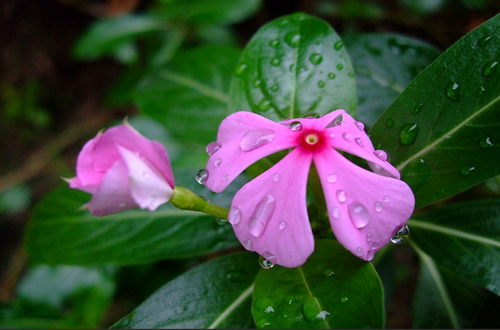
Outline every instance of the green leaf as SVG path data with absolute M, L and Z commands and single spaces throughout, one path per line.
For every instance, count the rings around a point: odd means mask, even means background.
M 274 120 L 307 116 L 323 115 L 334 110 L 342 108 L 353 114 L 356 106 L 356 89 L 354 72 L 347 53 L 338 35 L 326 22 L 305 14 L 299 13 L 277 19 L 263 26 L 253 37 L 246 47 L 235 70 L 235 75 L 232 82 L 231 98 L 229 108 L 231 112 L 242 111 L 253 111 Z
M 211 328 L 254 328 L 250 312 L 251 298 L 254 280 L 259 268 L 256 255 L 248 252 L 240 252 L 218 258 L 202 264 L 169 282 L 155 293 L 130 314 L 115 324 L 112 328 L 127 329 L 148 328 L 152 329 L 165 328 Z
M 457 328 L 466 328 L 473 320 L 488 295 L 488 293 L 471 283 L 440 267 L 427 255 L 419 250 L 420 264 L 420 273 L 417 285 L 413 307 L 413 328 L 418 329 Z
M 18 318 L 16 319 L 10 319 L 0 320 L 0 329 L 81 329 L 88 328 L 87 326 L 79 324 L 75 324 L 70 321 L 66 320 L 53 319 L 35 318 Z
M 401 93 L 418 73 L 424 69 L 440 55 L 439 51 L 425 43 L 413 38 L 391 33 L 375 33 L 371 34 L 353 35 L 344 36 L 343 39 L 352 61 L 357 80 L 358 92 L 358 98 L 357 119 L 365 124 L 365 127 L 370 127 Z
M 162 259 L 171 259 L 191 257 L 239 245 L 235 238 L 231 226 L 221 226 L 216 223 L 213 217 L 196 212 L 178 210 L 167 204 L 153 212 L 138 210 L 133 210 L 102 217 L 91 216 L 87 211 L 80 211 L 79 208 L 91 198 L 88 194 L 63 186 L 45 197 L 36 207 L 28 225 L 25 244 L 28 254 L 32 261 L 53 264 L 61 263 L 82 265 L 107 263 L 120 264 L 133 264 Z
M 148 74 L 140 84 L 135 93 L 135 99 L 143 113 L 150 116 L 162 124 L 172 133 L 189 141 L 193 141 L 205 145 L 215 140 L 218 126 L 225 117 L 230 83 L 233 70 L 241 51 L 231 47 L 211 46 L 206 46 L 178 54 L 167 67 Z
M 75 45 L 73 51 L 74 56 L 78 59 L 94 59 L 116 52 L 136 38 L 144 34 L 165 29 L 164 23 L 156 17 L 149 15 L 129 15 L 121 17 L 103 20 L 95 22 L 80 38 Z
M 414 242 L 439 265 L 477 284 L 482 286 L 500 296 L 500 275 L 496 266 L 500 263 L 500 200 L 496 199 L 476 200 L 450 205 L 419 215 L 417 219 L 409 219 L 408 224 L 411 229 L 411 237 Z
M 266 270 L 261 270 L 256 280 L 253 298 L 252 313 L 258 328 L 265 328 L 382 328 L 384 324 L 384 313 L 382 284 L 371 264 L 353 256 L 338 243 L 331 240 L 318 240 L 316 246 L 315 251 L 304 265 L 296 268 L 287 268 L 279 266 Z
M 391 156 L 391 161 L 402 174 L 402 178 L 410 185 L 415 194 L 417 208 L 458 193 L 500 173 L 498 162 L 500 158 L 500 77 L 497 66 L 500 59 L 500 16 L 499 14 L 468 34 L 451 47 L 426 69 L 420 73 L 375 124 L 370 131 L 371 138 L 377 148 L 384 149 Z
M 169 20 L 180 21 L 187 24 L 204 26 L 209 25 L 227 25 L 241 21 L 253 15 L 261 6 L 261 0 L 220 0 L 216 1 L 210 0 L 159 0 L 161 6 L 157 9 L 164 14 Z

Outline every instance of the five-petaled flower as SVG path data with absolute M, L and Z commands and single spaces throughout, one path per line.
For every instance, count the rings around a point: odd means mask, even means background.
M 138 207 L 152 211 L 162 204 L 168 202 L 174 194 L 174 179 L 168 155 L 163 145 L 155 141 L 150 141 L 125 122 L 124 124 L 110 128 L 86 143 L 78 157 L 76 170 L 77 176 L 68 180 L 71 188 L 82 190 L 94 195 L 86 206 L 92 214 L 100 216 Z
M 301 266 L 314 250 L 314 238 L 309 222 L 306 203 L 306 187 L 311 161 L 315 165 L 324 193 L 331 226 L 338 241 L 355 255 L 365 260 L 371 260 L 377 250 L 389 242 L 394 233 L 406 223 L 414 210 L 414 196 L 408 185 L 399 179 L 401 174 L 387 161 L 387 154 L 381 150 L 375 150 L 361 123 L 356 121 L 343 110 L 336 110 L 318 119 L 308 118 L 292 119 L 277 123 L 250 112 L 237 112 L 226 118 L 220 125 L 216 142 L 211 143 L 206 149 L 210 156 L 207 165 L 208 176 L 204 184 L 213 192 L 221 192 L 247 167 L 258 160 L 276 152 L 293 148 L 282 160 L 241 188 L 234 197 L 228 217 L 237 237 L 246 249 L 257 252 L 269 261 L 288 267 Z M 351 162 L 339 151 L 346 152 L 366 160 L 373 172 L 364 169 Z

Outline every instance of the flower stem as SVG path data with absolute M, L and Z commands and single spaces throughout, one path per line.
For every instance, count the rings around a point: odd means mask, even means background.
M 211 203 L 184 187 L 175 186 L 174 190 L 174 194 L 170 200 L 170 203 L 176 207 L 183 210 L 192 210 L 202 212 L 223 219 L 227 219 L 229 210 L 227 209 Z

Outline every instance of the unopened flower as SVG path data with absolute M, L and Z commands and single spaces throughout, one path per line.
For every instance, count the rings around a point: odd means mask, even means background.
M 110 128 L 86 143 L 78 157 L 76 170 L 77 176 L 68 180 L 71 188 L 82 190 L 93 195 L 91 201 L 85 205 L 94 215 L 102 216 L 137 207 L 153 211 L 159 206 L 169 201 L 173 195 L 174 179 L 168 155 L 163 145 L 158 142 L 148 140 L 127 123 Z
M 238 112 L 227 117 L 220 125 L 216 142 L 211 143 L 206 149 L 210 156 L 206 169 L 204 184 L 214 192 L 221 192 L 247 167 L 258 160 L 276 152 L 293 148 L 282 160 L 241 188 L 234 197 L 228 217 L 236 235 L 246 249 L 257 252 L 269 261 L 288 267 L 295 267 L 303 264 L 314 250 L 314 238 L 309 222 L 306 203 L 306 185 L 311 162 L 315 165 L 324 193 L 331 226 L 338 241 L 355 255 L 365 260 L 371 260 L 377 250 L 389 242 L 394 233 L 406 223 L 414 210 L 414 196 L 408 185 L 399 179 L 401 174 L 387 161 L 387 154 L 381 150 L 375 150 L 361 123 L 356 121 L 343 110 L 336 110 L 318 119 L 308 118 L 293 119 L 277 123 L 251 112 Z M 372 171 L 366 170 L 348 160 L 341 152 L 345 152 L 366 160 Z

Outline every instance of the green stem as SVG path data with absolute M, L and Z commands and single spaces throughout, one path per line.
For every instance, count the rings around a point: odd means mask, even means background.
M 211 203 L 205 200 L 188 189 L 184 187 L 175 186 L 174 190 L 174 194 L 169 202 L 176 207 L 183 210 L 192 210 L 215 216 L 216 218 L 227 219 L 229 210 L 227 209 Z

